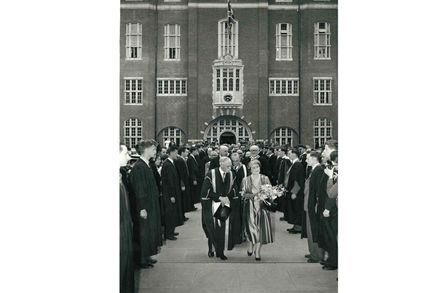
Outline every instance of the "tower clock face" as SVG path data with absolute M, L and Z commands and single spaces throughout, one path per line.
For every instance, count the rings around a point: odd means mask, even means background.
M 232 96 L 229 94 L 228 94 L 224 96 L 224 101 L 229 102 L 232 100 Z

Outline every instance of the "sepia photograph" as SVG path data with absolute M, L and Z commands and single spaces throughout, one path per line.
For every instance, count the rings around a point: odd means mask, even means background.
M 120 213 L 120 292 L 271 292 L 337 292 L 338 246 L 337 242 L 338 220 L 337 190 L 338 172 L 338 24 L 337 1 L 293 0 L 208 0 L 204 1 L 174 0 L 123 0 L 120 4 L 120 128 L 121 150 Z

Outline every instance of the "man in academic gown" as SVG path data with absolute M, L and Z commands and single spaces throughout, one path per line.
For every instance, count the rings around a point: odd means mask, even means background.
M 325 172 L 328 177 L 327 186 L 327 193 L 328 197 L 325 203 L 325 209 L 323 212 L 323 218 L 322 222 L 323 226 L 324 238 L 327 244 L 328 257 L 323 267 L 324 270 L 335 270 L 338 266 L 338 243 L 337 239 L 338 231 L 338 208 L 337 204 L 338 190 L 338 158 L 337 151 L 333 151 L 330 155 L 330 157 L 332 164 L 325 168 Z
M 250 161 L 249 160 L 246 166 L 248 166 L 249 162 L 254 160 L 258 160 L 261 164 L 261 168 L 260 173 L 268 177 L 270 181 L 272 180 L 272 176 L 271 169 L 268 159 L 264 156 L 259 156 L 260 151 L 258 146 L 256 145 L 252 145 L 249 149 L 251 154 Z
M 149 164 L 149 160 L 155 156 L 156 152 L 157 142 L 153 140 L 142 140 L 139 144 L 138 151 L 141 156 L 134 165 L 130 174 L 130 182 L 136 199 L 137 211 L 139 217 L 139 221 L 138 225 L 139 229 L 140 249 L 140 267 L 146 268 L 157 262 L 150 257 L 156 255 L 160 246 L 162 246 L 161 229 L 161 221 L 159 201 L 159 194 L 155 178 L 152 170 Z
M 189 178 L 191 189 L 193 204 L 199 203 L 200 201 L 200 189 L 202 182 L 201 178 L 198 152 L 197 148 L 193 146 L 190 150 L 191 153 L 189 155 L 187 161 L 187 165 L 189 172 Z M 195 211 L 198 208 L 194 208 Z
M 239 153 L 233 152 L 231 156 L 232 164 L 232 170 L 234 177 L 234 188 L 236 192 L 235 196 L 232 200 L 230 206 L 232 210 L 230 217 L 230 231 L 229 244 L 230 248 L 237 244 L 241 244 L 243 241 L 242 218 L 242 213 L 241 194 L 240 194 L 242 179 L 249 175 L 247 169 L 245 165 L 241 163 L 241 157 Z
M 178 172 L 180 181 L 182 198 L 182 207 L 184 215 L 184 222 L 189 219 L 185 217 L 185 213 L 190 212 L 194 210 L 194 205 L 193 203 L 190 182 L 190 174 L 187 164 L 188 150 L 185 146 L 181 146 L 178 151 L 179 155 L 175 161 L 175 165 Z
M 285 177 L 287 172 L 292 164 L 291 161 L 287 155 L 288 150 L 289 149 L 285 146 L 278 150 L 279 158 L 278 163 L 279 161 L 278 172 L 277 185 L 281 185 L 286 186 L 287 184 L 287 180 L 285 183 Z M 278 198 L 278 210 L 284 213 L 285 212 L 286 200 L 286 196 L 285 196 Z M 280 218 L 281 221 L 285 221 L 285 217 L 284 216 Z
M 202 204 L 202 218 L 204 231 L 208 239 L 209 257 L 214 257 L 213 248 L 214 247 L 216 251 L 216 256 L 223 260 L 227 260 L 227 258 L 224 254 L 224 250 L 228 248 L 229 228 L 229 218 L 225 221 L 218 220 L 212 216 L 220 204 L 230 206 L 230 203 L 235 196 L 235 191 L 233 185 L 233 175 L 231 171 L 231 160 L 227 157 L 220 157 L 220 168 L 211 169 L 206 176 L 201 190 Z
M 271 168 L 272 179 L 271 182 L 272 186 L 277 185 L 278 172 L 278 168 L 276 171 L 275 167 L 277 164 L 278 157 L 277 156 L 277 152 L 275 148 L 274 147 L 270 147 L 268 150 L 267 156 L 269 164 L 269 165 Z
M 133 261 L 133 249 L 132 222 L 130 210 L 130 204 L 128 198 L 128 194 L 124 182 L 126 172 L 122 172 L 126 166 L 129 159 L 127 147 L 121 144 L 120 149 L 120 293 L 135 293 L 135 281 Z
M 176 240 L 177 233 L 175 231 L 175 227 L 182 225 L 184 223 L 181 196 L 181 189 L 179 177 L 174 162 L 177 159 L 178 149 L 176 145 L 169 146 L 168 153 L 169 157 L 164 161 L 161 172 L 162 182 L 162 193 L 163 203 L 165 210 L 165 238 L 171 240 Z
M 301 228 L 303 211 L 303 200 L 304 196 L 303 193 L 305 181 L 305 171 L 302 164 L 299 160 L 300 152 L 296 149 L 292 149 L 288 151 L 288 156 L 292 162 L 291 166 L 287 172 L 284 180 L 285 184 L 285 187 L 287 191 L 285 197 L 285 220 L 290 224 L 294 226 L 287 231 L 293 234 L 297 234 L 301 232 Z
M 311 168 L 311 173 L 305 183 L 304 198 L 304 213 L 302 221 L 302 238 L 307 238 L 308 242 L 308 246 L 310 254 L 306 255 L 309 263 L 316 263 L 323 261 L 324 253 L 323 249 L 319 247 L 318 242 L 319 219 L 320 215 L 317 211 L 317 207 L 319 195 L 319 191 L 323 176 L 326 176 L 323 168 L 320 163 L 320 154 L 315 151 L 311 151 L 307 156 L 307 163 Z

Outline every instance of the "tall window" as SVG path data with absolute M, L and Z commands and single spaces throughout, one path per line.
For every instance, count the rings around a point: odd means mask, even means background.
M 326 118 L 321 118 L 314 121 L 314 146 L 315 148 L 324 146 L 325 142 L 330 139 L 332 138 L 332 121 Z
M 141 59 L 142 57 L 142 24 L 138 23 L 132 24 L 134 23 L 129 23 L 127 24 L 126 25 L 126 59 Z
M 279 96 L 294 95 L 298 95 L 298 78 L 270 78 L 269 81 L 269 94 L 272 96 Z
M 187 79 L 185 78 L 175 78 L 171 79 L 159 78 L 157 80 L 158 85 L 157 92 L 158 97 L 159 96 L 183 96 L 187 95 Z
M 135 118 L 129 118 L 131 119 L 125 121 L 124 130 L 124 138 L 125 144 L 129 147 L 135 147 L 142 138 L 142 123 L 139 119 Z
M 176 61 L 180 60 L 180 25 L 176 24 L 168 24 L 164 26 L 164 59 L 167 60 L 176 60 Z
M 230 55 L 237 60 L 238 56 L 238 34 L 239 28 L 238 21 L 235 21 L 231 27 L 230 32 L 227 26 L 227 20 L 222 20 L 218 22 L 218 59 L 222 58 L 226 55 Z
M 173 141 L 179 146 L 182 140 L 182 132 L 179 128 L 171 127 L 167 127 L 169 128 L 165 128 L 162 132 L 162 138 L 164 143 L 166 140 Z
M 292 146 L 293 144 L 293 132 L 291 128 L 284 127 L 282 128 L 278 128 L 274 131 L 273 135 L 273 139 L 275 143 L 282 145 L 288 145 Z
M 136 79 L 132 78 L 126 78 L 124 79 L 125 85 L 125 104 L 142 104 L 142 100 L 143 90 L 142 85 L 143 79 L 141 78 Z
M 314 98 L 313 104 L 316 105 L 332 105 L 332 79 L 330 78 L 313 78 L 314 87 L 313 88 L 313 100 Z
M 331 45 L 330 42 L 330 24 L 325 22 L 314 23 L 314 59 L 331 59 L 330 52 Z
M 240 71 L 242 71 L 238 68 L 217 68 L 215 73 L 216 75 L 216 91 L 240 91 Z
M 292 60 L 292 24 L 288 23 L 280 23 L 276 25 L 276 60 Z

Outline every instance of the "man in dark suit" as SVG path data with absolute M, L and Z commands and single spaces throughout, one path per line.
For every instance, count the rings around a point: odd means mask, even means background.
M 221 145 L 219 148 L 219 156 L 212 159 L 211 158 L 209 170 L 217 168 L 220 166 L 220 158 L 223 157 L 228 157 L 229 153 L 229 150 L 227 145 Z
M 302 229 L 302 238 L 307 238 L 308 242 L 308 246 L 310 254 L 306 255 L 309 263 L 317 263 L 323 261 L 324 253 L 323 249 L 318 246 L 318 240 L 319 218 L 320 216 L 317 211 L 317 207 L 319 194 L 319 191 L 323 176 L 325 175 L 324 170 L 320 163 L 320 154 L 315 151 L 311 151 L 307 156 L 307 163 L 311 168 L 311 173 L 305 183 L 304 198 L 304 213 Z
M 323 267 L 324 270 L 335 270 L 338 266 L 338 243 L 337 239 L 338 231 L 338 208 L 337 204 L 338 190 L 338 151 L 333 151 L 330 155 L 330 162 L 325 169 L 325 172 L 328 177 L 326 192 L 328 196 L 325 203 L 325 208 L 323 212 L 323 221 L 322 219 L 324 238 L 327 244 L 328 257 Z
M 176 240 L 176 235 L 179 235 L 175 231 L 175 227 L 184 224 L 181 197 L 181 190 L 179 177 L 174 162 L 177 158 L 178 152 L 177 146 L 173 145 L 168 148 L 169 157 L 164 161 L 161 172 L 162 182 L 162 194 L 165 211 L 165 238 L 171 240 Z
M 175 161 L 175 165 L 178 172 L 181 186 L 182 202 L 182 207 L 184 215 L 184 222 L 189 219 L 185 217 L 185 213 L 190 212 L 194 210 L 194 205 L 193 203 L 190 182 L 190 172 L 188 168 L 187 162 L 188 156 L 188 150 L 185 146 L 181 146 L 178 151 L 179 155 Z
M 303 211 L 303 193 L 305 181 L 305 172 L 299 159 L 300 154 L 297 149 L 292 149 L 288 151 L 288 156 L 291 160 L 292 164 L 285 176 L 284 183 L 285 181 L 285 187 L 287 191 L 285 197 L 285 220 L 290 224 L 294 226 L 286 231 L 293 234 L 297 234 L 301 232 L 301 228 Z
M 271 175 L 272 173 L 271 183 L 272 185 L 276 185 L 277 184 L 278 172 L 278 168 L 276 171 L 275 167 L 277 163 L 278 158 L 276 149 L 273 147 L 269 147 L 268 149 L 267 156 L 269 164 L 269 165 L 271 168 Z
M 220 157 L 220 168 L 211 169 L 206 176 L 201 190 L 202 204 L 202 217 L 204 230 L 208 239 L 209 251 L 208 253 L 209 257 L 213 257 L 213 245 L 216 251 L 216 256 L 223 260 L 227 260 L 227 258 L 224 254 L 224 250 L 228 248 L 228 239 L 225 235 L 229 235 L 229 219 L 222 221 L 213 217 L 214 213 L 220 204 L 230 206 L 230 203 L 235 196 L 235 191 L 233 185 L 233 175 L 231 171 L 231 160 L 227 157 Z
M 200 170 L 200 162 L 199 164 L 200 159 L 198 155 L 199 154 L 197 148 L 193 146 L 193 147 L 190 148 L 190 153 L 187 160 L 187 165 L 189 172 L 189 177 L 191 189 L 193 204 L 199 203 L 200 201 L 200 189 L 202 182 Z M 196 206 L 193 210 L 197 210 Z
M 285 176 L 291 165 L 291 161 L 287 155 L 286 155 L 288 151 L 288 147 L 286 146 L 282 146 L 278 151 L 278 157 L 276 170 L 278 174 L 277 177 L 277 185 L 281 185 L 285 186 L 288 182 L 285 182 Z M 286 196 L 285 196 L 278 198 L 278 210 L 284 213 L 285 211 L 286 200 Z M 281 221 L 285 221 L 285 217 L 284 216 L 280 218 Z
M 139 144 L 138 150 L 140 157 L 134 165 L 130 174 L 130 181 L 136 200 L 136 204 L 139 217 L 138 228 L 139 226 L 140 254 L 140 267 L 145 268 L 153 265 L 156 261 L 150 257 L 158 253 L 158 248 L 162 245 L 161 230 L 161 220 L 159 200 L 159 193 L 154 175 L 150 166 L 149 160 L 155 156 L 157 144 L 154 140 L 142 140 Z
M 271 166 L 270 168 L 269 163 L 266 157 L 262 156 L 259 155 L 260 151 L 259 147 L 257 145 L 253 145 L 249 148 L 251 155 L 250 160 L 248 163 L 251 161 L 256 160 L 260 161 L 261 165 L 261 168 L 260 173 L 268 177 L 270 181 L 271 180 L 272 180 Z

